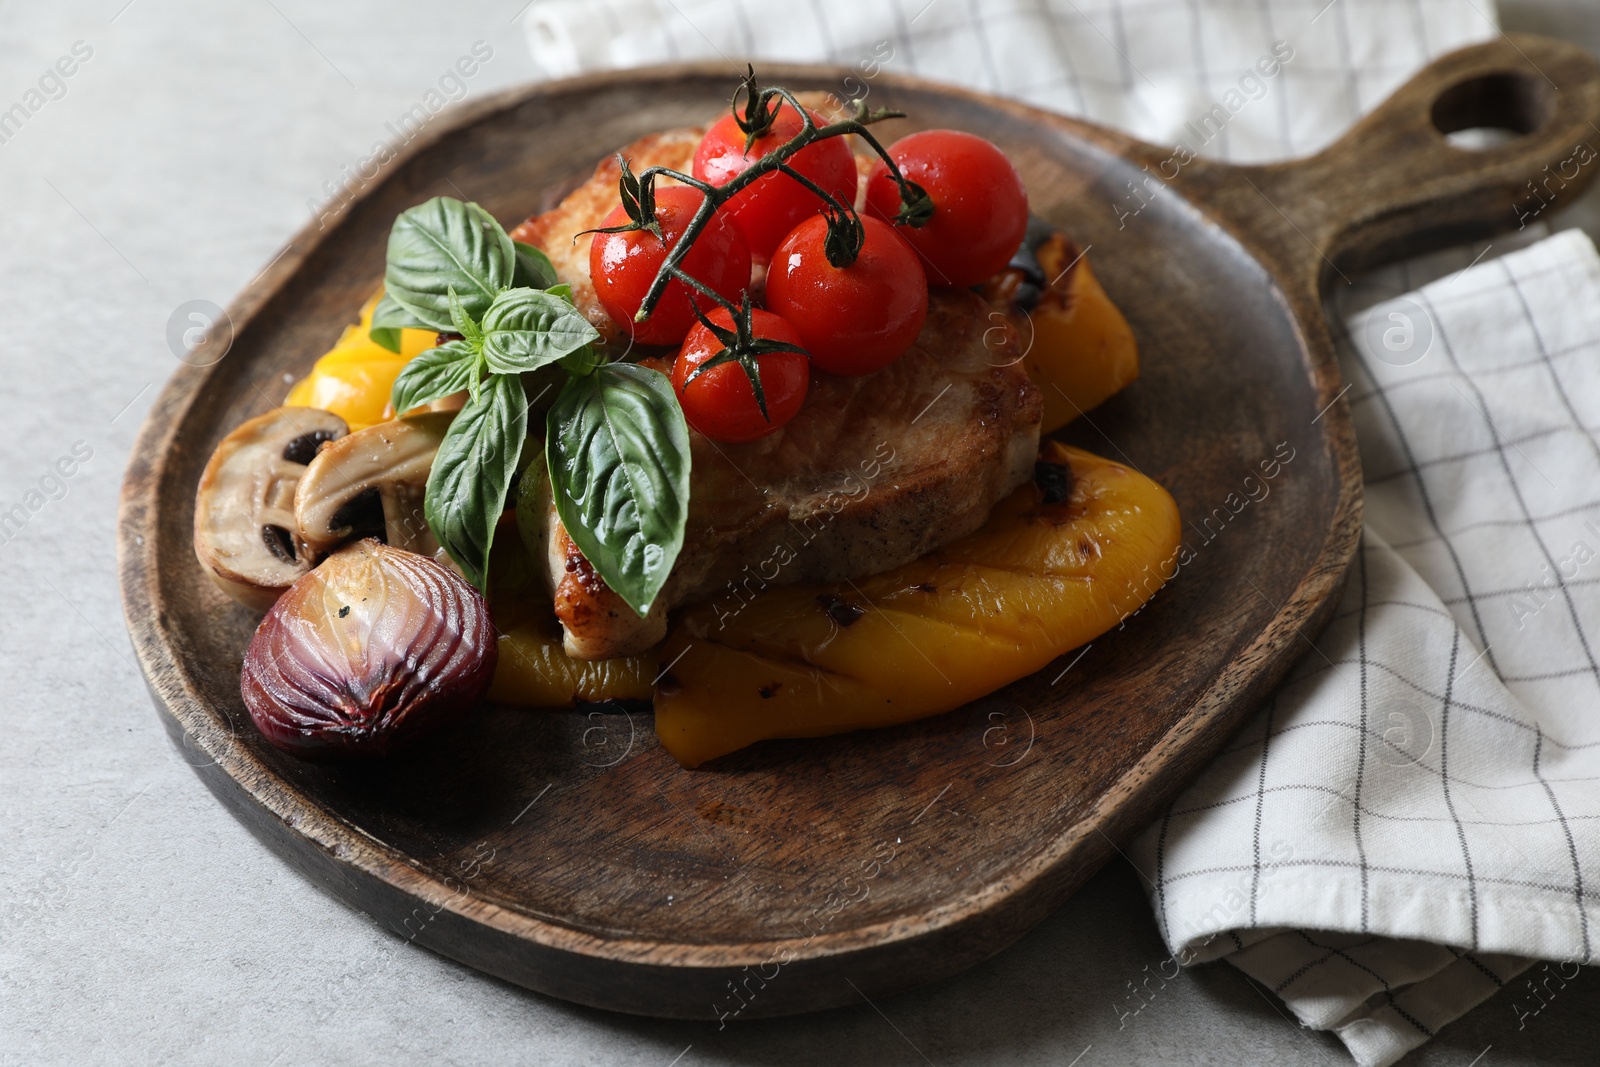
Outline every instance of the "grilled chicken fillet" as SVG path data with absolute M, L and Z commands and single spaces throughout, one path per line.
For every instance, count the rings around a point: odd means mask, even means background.
M 602 659 L 644 651 L 665 637 L 668 611 L 687 602 L 712 601 L 724 626 L 736 619 L 742 604 L 767 586 L 841 580 L 896 567 L 979 528 L 995 504 L 1030 476 L 1039 438 L 1042 400 L 1021 364 L 1015 328 L 994 306 L 970 290 L 933 290 L 925 326 L 912 348 L 891 366 L 870 376 L 846 378 L 816 372 L 803 408 L 787 427 L 749 444 L 718 444 L 691 430 L 691 503 L 683 549 L 650 614 L 642 619 L 603 583 L 567 535 L 549 502 L 543 501 L 545 568 L 568 654 L 580 659 Z M 546 251 L 581 311 L 609 338 L 627 337 L 597 302 L 588 271 L 591 236 L 574 236 L 596 226 L 618 203 L 619 166 L 613 156 L 554 209 L 525 221 L 512 236 Z M 655 164 L 688 173 L 703 129 L 691 128 L 650 135 L 622 150 L 636 174 Z M 643 361 L 666 372 L 672 353 L 663 353 Z

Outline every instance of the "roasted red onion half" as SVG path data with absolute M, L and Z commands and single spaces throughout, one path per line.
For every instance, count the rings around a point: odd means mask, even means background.
M 277 601 L 257 629 L 244 659 L 241 683 L 243 699 L 257 727 L 275 745 L 300 757 L 328 759 L 387 755 L 465 713 L 487 692 L 498 656 L 496 638 L 485 600 L 462 577 L 431 559 L 369 539 L 347 545 L 296 581 Z

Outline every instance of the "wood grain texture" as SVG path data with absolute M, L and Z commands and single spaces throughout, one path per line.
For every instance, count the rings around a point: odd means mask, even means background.
M 433 194 L 468 195 L 510 225 L 586 174 L 597 157 L 647 131 L 712 118 L 733 89 L 726 67 L 661 68 L 519 89 L 463 110 L 457 125 L 415 145 L 338 218 L 304 231 L 230 310 L 237 337 L 224 360 L 175 374 L 145 423 L 126 476 L 118 541 L 127 622 L 157 705 L 186 759 L 249 828 L 318 884 L 416 942 L 533 990 L 615 1010 L 672 1017 L 754 1017 L 823 1008 L 936 980 L 1002 950 L 1058 905 L 1190 778 L 1267 695 L 1328 617 L 1357 543 L 1362 516 L 1356 445 L 1320 297 L 1325 286 L 1374 263 L 1516 227 L 1525 183 L 1600 134 L 1600 76 L 1578 48 L 1521 36 L 1442 58 L 1336 145 L 1309 161 L 1249 169 L 1192 161 L 1135 216 L 1122 216 L 1130 189 L 1172 153 L 1094 126 L 927 82 L 881 77 L 873 99 L 911 113 L 884 133 L 941 125 L 977 131 L 1002 145 L 1022 170 L 1036 211 L 1075 235 L 1142 343 L 1143 379 L 1068 431 L 1070 441 L 1131 464 L 1167 486 L 1183 508 L 1193 560 L 1123 629 L 966 709 L 905 727 L 813 741 L 771 742 L 686 773 L 655 744 L 647 711 L 546 712 L 488 706 L 427 750 L 370 767 L 305 765 L 263 743 L 242 709 L 237 671 L 255 619 L 223 598 L 200 573 L 188 543 L 195 483 L 216 441 L 243 419 L 271 408 L 350 319 L 382 271 L 386 233 L 397 212 Z M 1483 154 L 1449 147 L 1438 129 L 1487 121 L 1531 132 Z M 772 66 L 763 76 L 798 89 L 838 87 L 846 71 Z M 1289 450 L 1267 496 L 1233 512 L 1249 474 Z M 1558 193 L 1570 197 L 1594 174 L 1590 166 Z

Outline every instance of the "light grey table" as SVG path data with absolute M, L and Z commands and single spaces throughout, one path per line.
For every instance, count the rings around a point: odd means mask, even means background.
M 1164 985 L 1141 1013 L 1121 1019 L 1116 1005 L 1166 957 L 1135 874 L 1120 863 L 1109 868 L 1017 947 L 955 979 L 929 989 L 811 1017 L 766 1023 L 680 1024 L 616 1016 L 525 993 L 409 945 L 308 885 L 255 841 L 202 786 L 157 723 L 124 632 L 116 587 L 113 533 L 120 476 L 140 420 L 174 364 L 166 338 L 170 313 L 191 298 L 226 304 L 308 218 L 317 200 L 454 61 L 481 39 L 494 53 L 466 88 L 474 96 L 536 75 L 513 20 L 522 0 L 457 0 L 449 5 L 307 0 L 99 0 L 0 5 L 0 112 L 21 100 L 74 44 L 91 53 L 0 146 L 0 376 L 7 410 L 0 454 L 0 510 L 44 498 L 23 528 L 0 532 L 0 728 L 0 1063 L 347 1063 L 890 1064 L 1348 1063 L 1336 1041 L 1288 1022 L 1275 1000 L 1225 964 L 1201 967 Z M 1504 993 L 1412 1058 L 1418 1064 L 1594 1063 L 1600 981 L 1586 970 L 1522 1029 Z M 1592 0 L 1513 4 L 1506 23 L 1600 41 Z

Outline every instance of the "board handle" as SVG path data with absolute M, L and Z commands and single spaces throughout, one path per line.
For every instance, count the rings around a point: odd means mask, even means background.
M 1297 275 L 1320 291 L 1384 263 L 1526 227 L 1577 195 L 1600 174 L 1600 62 L 1579 46 L 1535 35 L 1504 34 L 1493 40 L 1453 52 L 1431 63 L 1328 148 L 1306 159 L 1263 167 L 1223 168 L 1255 185 L 1229 196 L 1238 225 Z M 1509 131 L 1515 136 L 1478 151 L 1451 143 L 1445 135 L 1482 126 Z

